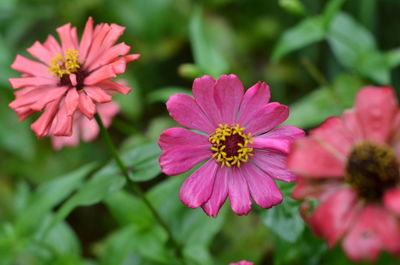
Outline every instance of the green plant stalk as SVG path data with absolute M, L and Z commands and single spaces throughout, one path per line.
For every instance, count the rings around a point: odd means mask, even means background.
M 166 232 L 172 245 L 175 249 L 178 257 L 183 261 L 183 253 L 181 245 L 177 242 L 168 226 L 154 207 L 151 203 L 147 198 L 146 195 L 137 182 L 133 181 L 129 176 L 128 171 L 119 155 L 115 146 L 112 141 L 110 136 L 101 119 L 97 112 L 94 116 L 98 125 L 100 129 L 101 135 L 108 149 L 112 156 L 115 160 L 117 165 L 122 173 L 126 179 L 128 183 L 130 183 L 133 190 L 141 199 L 145 204 L 151 212 L 156 220 Z

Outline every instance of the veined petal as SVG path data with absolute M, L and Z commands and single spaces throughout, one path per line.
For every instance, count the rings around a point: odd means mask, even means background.
M 84 62 L 87 56 L 87 54 L 91 45 L 92 40 L 93 36 L 93 21 L 92 17 L 89 17 L 86 23 L 81 40 L 80 45 L 80 61 L 81 63 Z
M 89 75 L 89 76 L 85 78 L 84 83 L 86 85 L 95 85 L 100 82 L 106 80 L 114 78 L 117 76 L 114 71 L 113 67 L 110 65 L 105 65 L 96 70 L 90 74 Z
M 215 80 L 210 76 L 206 75 L 195 79 L 193 83 L 193 87 L 192 91 L 196 102 L 215 128 L 217 128 L 219 123 L 222 123 L 221 114 L 220 116 L 220 111 L 215 101 Z
M 111 101 L 112 100 L 112 96 L 103 91 L 101 88 L 94 86 L 86 86 L 84 89 L 84 90 L 91 99 L 97 102 L 102 103 L 106 103 Z
M 231 74 L 229 75 L 223 75 L 216 81 L 215 86 L 215 100 L 218 107 L 220 109 L 221 119 L 220 123 L 225 124 L 231 124 L 236 122 L 236 116 L 238 112 L 241 101 L 244 93 L 244 89 L 242 83 L 235 75 Z
M 15 89 L 21 88 L 29 86 L 37 86 L 50 85 L 57 86 L 57 82 L 55 79 L 51 79 L 42 77 L 23 77 L 19 78 L 10 78 L 9 81 L 12 87 Z
M 26 58 L 20 55 L 17 55 L 15 60 L 11 66 L 12 69 L 19 72 L 27 74 L 30 76 L 42 77 L 52 79 L 52 75 L 48 72 L 48 68 L 47 66 L 43 64 Z
M 263 208 L 267 209 L 272 207 L 281 203 L 283 198 L 281 193 L 274 181 L 265 173 L 255 166 L 248 163 L 244 163 L 240 168 L 242 174 L 246 179 L 250 190 L 251 196 L 256 203 Z
M 59 100 L 56 100 L 56 101 L 49 103 L 46 108 L 42 115 L 33 123 L 31 124 L 31 128 L 35 133 L 38 137 L 45 137 L 48 133 L 53 121 L 53 119 L 57 112 L 59 103 Z
M 251 120 L 246 124 L 241 125 L 246 128 L 246 131 L 252 133 L 252 135 L 258 135 L 269 131 L 286 120 L 289 114 L 288 107 L 284 105 L 274 102 L 266 104 L 263 108 L 259 109 L 252 120 Z
M 84 93 L 79 93 L 79 105 L 78 107 L 81 113 L 87 117 L 88 119 L 92 119 L 94 115 L 96 112 L 96 106 L 93 102 L 91 98 Z
M 230 175 L 229 180 L 229 188 L 228 190 L 229 198 L 232 210 L 239 216 L 246 215 L 250 212 L 252 204 L 250 198 L 250 194 L 247 182 L 240 169 L 236 168 L 229 168 L 228 174 Z
M 229 181 L 228 170 L 225 166 L 225 168 L 218 168 L 216 173 L 214 185 L 212 193 L 209 199 L 206 203 L 204 203 L 202 207 L 205 213 L 210 216 L 215 218 L 216 217 L 217 217 L 219 211 L 224 202 L 225 202 L 228 195 L 228 189 Z
M 240 108 L 238 119 L 238 124 L 246 124 L 253 119 L 255 114 L 269 102 L 270 98 L 270 91 L 269 87 L 266 83 L 262 82 L 258 82 L 247 90 L 243 97 L 243 99 L 241 103 Z
M 55 55 L 39 42 L 37 40 L 31 47 L 27 49 L 31 56 L 39 60 L 48 65 L 54 56 Z
M 286 165 L 287 159 L 286 155 L 276 151 L 268 150 L 262 151 L 258 150 L 254 150 L 254 155 L 251 159 L 252 164 L 253 163 L 271 177 L 275 179 L 280 180 L 286 182 L 292 182 L 296 180 L 295 174 L 288 169 Z
M 96 84 L 99 87 L 105 90 L 109 90 L 118 92 L 124 94 L 128 94 L 131 90 L 131 88 L 113 81 L 109 80 L 105 80 L 101 82 Z
M 215 177 L 218 167 L 217 163 L 211 159 L 203 165 L 184 181 L 180 190 L 180 200 L 187 206 L 191 208 L 195 208 L 199 207 L 207 201 L 210 197 L 213 190 L 214 183 Z
M 216 129 L 211 122 L 202 111 L 194 99 L 187 95 L 183 94 L 175 94 L 169 98 L 166 104 L 170 115 L 176 122 L 184 126 L 204 132 L 210 135 Z
M 210 145 L 207 140 L 207 137 L 190 131 L 183 128 L 172 128 L 163 132 L 160 137 L 159 144 L 163 152 L 159 159 L 162 172 L 169 175 L 175 175 L 183 173 L 189 170 L 194 166 L 212 156 Z

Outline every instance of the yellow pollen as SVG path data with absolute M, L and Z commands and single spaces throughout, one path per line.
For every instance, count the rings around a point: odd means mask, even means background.
M 252 143 L 253 138 L 250 133 L 246 134 L 244 132 L 245 128 L 241 128 L 238 124 L 233 124 L 230 126 L 227 124 L 219 124 L 219 127 L 209 137 L 209 142 L 212 144 L 211 149 L 214 153 L 212 157 L 218 162 L 220 163 L 221 168 L 225 166 L 231 167 L 234 166 L 240 167 L 242 163 L 247 162 L 250 156 L 253 156 L 253 148 L 247 146 Z
M 65 75 L 68 75 L 77 72 L 80 67 L 78 60 L 79 54 L 80 53 L 76 50 L 72 49 L 68 49 L 62 56 L 62 54 L 58 54 L 52 58 L 48 71 L 52 73 L 52 74 L 60 79 Z

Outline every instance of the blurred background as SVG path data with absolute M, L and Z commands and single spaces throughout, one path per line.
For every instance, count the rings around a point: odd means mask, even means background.
M 177 264 L 165 234 L 139 200 L 127 189 L 122 189 L 125 183 L 112 162 L 101 139 L 57 151 L 53 150 L 49 139 L 36 139 L 29 126 L 35 117 L 20 124 L 16 114 L 7 107 L 14 94 L 6 79 L 19 76 L 9 68 L 17 53 L 30 57 L 25 50 L 37 40 L 42 41 L 59 26 L 71 22 L 81 32 L 88 17 L 92 16 L 96 22 L 116 23 L 127 28 L 120 40 L 131 46 L 133 52 L 142 54 L 140 60 L 131 63 L 123 77 L 132 89 L 131 94 L 114 96 L 122 108 L 109 129 L 115 143 L 120 147 L 126 164 L 133 169 L 132 178 L 140 182 L 152 201 L 159 209 L 184 247 L 184 255 L 189 264 L 224 264 L 245 259 L 259 264 L 352 264 L 342 253 L 340 247 L 330 250 L 306 228 L 298 212 L 298 203 L 290 199 L 292 184 L 279 184 L 286 196 L 283 204 L 267 211 L 255 207 L 248 217 L 237 217 L 225 206 L 217 219 L 208 218 L 200 209 L 194 210 L 183 207 L 178 198 L 179 186 L 186 176 L 168 177 L 161 175 L 157 160 L 160 153 L 156 143 L 161 132 L 175 124 L 167 114 L 165 103 L 169 96 L 177 92 L 190 94 L 193 79 L 208 73 L 216 78 L 224 73 L 235 73 L 248 88 L 259 80 L 270 84 L 273 100 L 291 106 L 291 115 L 287 123 L 308 129 L 352 106 L 354 95 L 363 85 L 390 85 L 400 89 L 400 0 L 208 0 L 202 1 L 184 0 L 0 0 L 0 264 L 30 265 L 59 264 L 147 265 L 154 264 Z M 398 264 L 398 260 L 383 254 L 379 264 Z

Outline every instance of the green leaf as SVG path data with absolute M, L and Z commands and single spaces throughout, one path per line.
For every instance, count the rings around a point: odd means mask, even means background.
M 279 0 L 279 4 L 282 8 L 291 13 L 297 15 L 304 15 L 306 12 L 304 7 L 300 0 Z
M 299 202 L 295 201 L 289 197 L 286 197 L 281 204 L 263 212 L 261 216 L 265 225 L 267 225 L 270 229 L 280 237 L 285 240 L 289 242 L 296 242 L 302 233 L 304 229 L 305 225 L 299 213 Z
M 81 184 L 83 179 L 97 166 L 93 163 L 81 168 L 73 172 L 53 180 L 40 185 L 36 191 L 32 195 L 29 203 L 24 211 L 21 211 L 22 215 L 18 216 L 17 226 L 22 233 L 37 229 L 37 226 L 42 222 L 49 211 L 69 196 Z
M 323 16 L 323 23 L 326 29 L 329 26 L 332 20 L 345 2 L 347 1 L 345 0 L 330 0 L 326 5 L 324 9 Z
M 272 60 L 277 61 L 287 54 L 291 52 L 302 48 L 314 43 L 324 40 L 326 34 L 326 30 L 323 23 L 323 19 L 320 17 L 311 17 L 301 21 L 301 22 L 294 27 L 284 32 L 278 43 L 275 48 L 272 55 Z
M 331 25 L 328 35 L 328 41 L 336 57 L 342 65 L 366 77 L 368 77 L 380 84 L 386 84 L 390 83 L 390 65 L 383 54 L 377 49 L 375 41 L 371 33 L 347 14 L 343 13 L 339 13 L 334 19 Z
M 224 58 L 222 57 L 222 53 L 216 49 L 216 45 L 213 42 L 208 32 L 208 28 L 204 25 L 202 8 L 200 6 L 196 6 L 194 9 L 191 21 L 189 27 L 189 35 L 195 61 L 196 64 L 202 69 L 204 73 L 208 74 L 214 77 L 218 77 L 228 71 L 228 65 Z
M 385 54 L 387 62 L 390 68 L 393 68 L 398 66 L 399 64 L 400 66 L 400 48 L 399 48 L 386 52 L 386 54 Z
M 121 189 L 125 184 L 126 180 L 122 177 L 110 171 L 106 168 L 98 172 L 82 185 L 79 190 L 64 203 L 55 215 L 54 219 L 44 230 L 44 235 L 46 235 L 49 230 L 56 225 L 62 220 L 66 218 L 72 210 L 79 206 L 87 206 L 95 204 L 99 202 L 109 194 L 117 191 Z
M 191 94 L 190 90 L 180 87 L 176 87 L 170 86 L 172 87 L 164 87 L 159 89 L 152 92 L 147 95 L 147 101 L 150 103 L 160 102 L 165 103 L 170 97 L 171 96 L 177 93 L 191 95 Z

